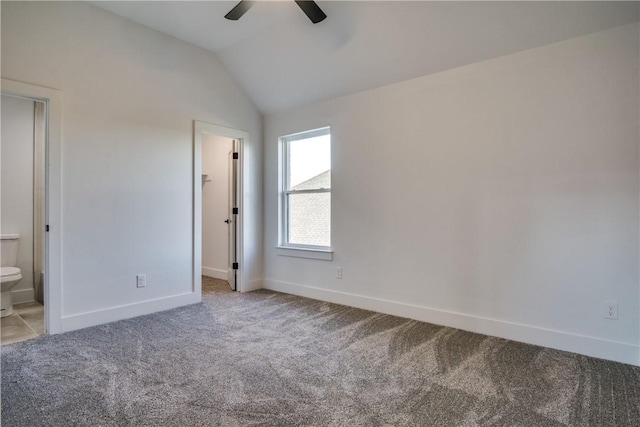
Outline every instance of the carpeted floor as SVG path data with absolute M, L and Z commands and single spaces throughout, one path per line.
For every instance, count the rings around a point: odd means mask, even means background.
M 203 303 L 138 318 L 54 336 L 43 336 L 29 341 L 2 346 L 2 426 L 372 426 L 554 426 L 559 425 L 640 426 L 640 368 L 514 342 L 269 291 L 241 294 L 228 291 L 227 284 L 207 279 Z

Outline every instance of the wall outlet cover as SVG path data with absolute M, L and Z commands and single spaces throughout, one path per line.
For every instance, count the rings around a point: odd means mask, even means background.
M 618 305 L 617 301 L 604 301 L 604 318 L 608 319 L 617 320 L 618 318 Z
M 137 283 L 137 287 L 139 288 L 146 287 L 146 275 L 142 274 L 140 274 L 136 276 Z

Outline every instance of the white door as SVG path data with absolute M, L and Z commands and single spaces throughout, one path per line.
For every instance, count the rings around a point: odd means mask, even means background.
M 228 239 L 229 260 L 228 273 L 228 282 L 232 290 L 236 290 L 238 263 L 237 257 L 238 213 L 238 166 L 239 158 L 238 149 L 238 144 L 237 140 L 233 140 L 232 149 L 229 153 L 229 204 L 228 202 L 229 212 L 227 221 L 229 238 Z

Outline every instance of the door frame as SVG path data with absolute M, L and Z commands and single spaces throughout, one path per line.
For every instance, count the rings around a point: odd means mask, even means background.
M 203 134 L 205 134 L 237 140 L 239 157 L 237 176 L 238 196 L 237 202 L 239 210 L 237 217 L 237 230 L 236 251 L 239 265 L 236 278 L 236 290 L 240 292 L 246 291 L 248 287 L 244 282 L 244 210 L 244 167 L 245 163 L 244 152 L 244 147 L 249 138 L 249 132 L 200 121 L 194 120 L 193 125 L 193 180 L 192 227 L 193 231 L 192 240 L 193 244 L 192 249 L 193 260 L 192 269 L 192 278 L 193 290 L 201 299 L 202 285 L 201 275 L 202 271 L 202 148 Z
M 6 95 L 19 97 L 45 103 L 45 202 L 45 222 L 49 229 L 45 234 L 44 263 L 45 274 L 44 295 L 44 310 L 45 334 L 56 334 L 62 332 L 62 229 L 63 225 L 61 187 L 62 115 L 62 92 L 58 90 L 3 78 L 1 78 L 1 93 Z

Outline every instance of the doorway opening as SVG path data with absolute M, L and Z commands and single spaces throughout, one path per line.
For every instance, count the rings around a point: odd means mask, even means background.
M 244 288 L 243 261 L 243 148 L 249 133 L 238 130 L 198 121 L 194 121 L 193 196 L 193 280 L 194 292 L 201 294 L 204 280 L 207 289 L 219 288 L 221 283 L 229 290 L 242 292 Z
M 2 344 L 33 338 L 44 334 L 44 238 L 45 226 L 44 217 L 45 201 L 44 197 L 45 115 L 46 105 L 41 101 L 3 93 L 1 97 L 2 126 L 1 149 L 1 172 L 2 194 L 0 230 L 2 245 L 2 262 L 0 270 L 2 278 L 1 314 Z
M 2 194 L 0 231 L 2 236 L 2 343 L 15 342 L 45 334 L 61 332 L 60 265 L 60 188 L 61 96 L 59 91 L 2 78 Z
M 238 187 L 237 182 L 238 140 L 205 133 L 202 138 L 202 276 L 225 281 L 231 290 L 237 290 L 237 215 Z

